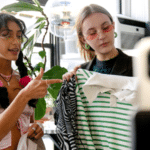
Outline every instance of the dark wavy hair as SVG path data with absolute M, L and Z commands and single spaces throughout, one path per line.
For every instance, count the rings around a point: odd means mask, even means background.
M 26 43 L 28 40 L 28 39 L 26 35 L 25 34 L 26 30 L 26 26 L 24 22 L 22 20 L 18 19 L 11 15 L 3 13 L 0 13 L 0 31 L 3 27 L 8 28 L 7 25 L 9 21 L 13 21 L 14 22 L 19 26 L 22 32 L 22 39 L 24 36 L 27 40 Z M 16 62 L 17 68 L 18 66 L 19 73 L 21 78 L 28 75 L 28 72 L 27 68 L 23 62 L 23 54 L 21 50 L 18 57 L 18 58 Z M 0 87 L 0 106 L 5 109 L 9 106 L 10 102 L 9 101 L 7 89 L 6 87 Z M 29 107 L 30 106 L 36 108 L 36 104 L 38 100 L 37 99 L 33 99 L 28 102 Z

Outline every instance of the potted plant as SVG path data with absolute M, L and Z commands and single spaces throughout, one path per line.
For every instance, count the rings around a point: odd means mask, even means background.
M 24 56 L 25 63 L 29 71 L 29 73 L 32 77 L 36 77 L 40 70 L 40 67 L 43 67 L 45 71 L 46 61 L 47 63 L 46 54 L 46 53 L 43 42 L 48 31 L 49 26 L 49 22 L 48 18 L 44 12 L 42 6 L 41 8 L 40 4 L 38 0 L 33 0 L 34 4 L 32 4 L 21 1 L 3 7 L 1 10 L 4 10 L 8 12 L 12 12 L 29 11 L 33 11 L 40 12 L 42 15 L 42 17 L 38 18 L 36 22 L 35 23 L 34 28 L 35 32 L 29 37 L 28 41 L 24 46 L 22 49 Z M 41 45 L 42 49 L 43 50 L 38 53 L 41 58 L 42 58 L 43 62 L 39 61 L 35 67 L 32 66 L 31 61 L 34 46 L 39 36 L 42 32 L 42 29 L 45 29 L 45 33 L 43 37 Z M 63 68 L 59 66 L 55 66 L 52 68 L 44 73 L 43 79 L 62 79 L 62 75 L 67 72 L 67 69 Z M 45 96 L 44 98 L 40 98 L 36 106 L 38 108 L 35 108 L 35 120 L 39 120 L 45 115 L 46 109 L 46 105 Z M 48 89 L 48 96 L 46 97 L 51 97 L 51 99 L 56 100 L 58 93 L 61 87 L 62 83 L 58 83 L 51 85 Z M 26 53 L 29 53 L 30 50 L 30 55 L 28 56 L 26 56 L 25 51 L 26 49 Z M 29 34 L 28 32 L 27 35 Z

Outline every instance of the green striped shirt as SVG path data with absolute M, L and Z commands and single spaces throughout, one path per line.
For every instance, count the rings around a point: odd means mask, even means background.
M 78 78 L 76 95 L 77 97 L 77 128 L 79 135 L 80 139 L 77 140 L 78 146 L 81 150 L 85 148 L 87 150 L 130 150 L 131 148 L 131 122 L 133 111 L 135 111 L 134 107 L 129 103 L 125 101 L 121 101 L 117 100 L 117 103 L 115 107 L 110 106 L 111 97 L 111 93 L 110 92 L 100 93 L 98 94 L 96 99 L 90 104 L 85 95 L 82 87 L 86 82 L 93 74 L 94 72 L 89 71 L 81 69 L 80 68 L 77 72 L 77 80 Z

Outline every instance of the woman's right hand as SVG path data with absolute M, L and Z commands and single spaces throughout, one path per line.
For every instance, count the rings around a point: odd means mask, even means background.
M 56 79 L 46 80 L 42 80 L 42 79 L 44 72 L 43 68 L 41 68 L 40 71 L 40 73 L 36 78 L 29 82 L 29 84 L 23 89 L 22 89 L 24 94 L 27 96 L 28 100 L 41 98 L 45 97 L 45 96 L 47 93 L 47 89 L 50 84 L 59 83 L 63 82 L 62 81 L 61 79 Z
M 69 81 L 72 76 L 75 75 L 76 75 L 76 71 L 80 68 L 81 68 L 81 65 L 76 66 L 73 70 L 73 71 L 65 73 L 62 78 L 64 79 L 62 80 L 66 80 Z M 76 79 L 77 81 L 77 78 Z

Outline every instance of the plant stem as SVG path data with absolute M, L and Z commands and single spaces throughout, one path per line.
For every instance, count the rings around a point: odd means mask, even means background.
M 47 24 L 45 29 L 46 29 L 45 33 L 43 37 L 41 45 L 43 49 L 44 53 L 45 52 L 44 45 L 43 45 L 45 37 L 48 31 L 49 26 L 49 22 L 48 18 L 44 12 L 43 11 L 41 12 L 42 14 L 46 19 Z M 47 58 L 45 54 L 44 67 L 44 72 L 45 70 L 45 69 Z
M 32 71 L 35 77 L 36 77 L 36 75 L 34 71 L 34 69 L 26 56 L 22 57 L 26 60 L 29 66 L 29 67 Z

